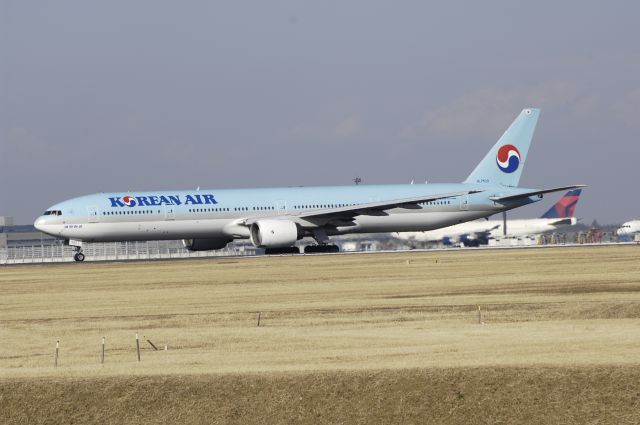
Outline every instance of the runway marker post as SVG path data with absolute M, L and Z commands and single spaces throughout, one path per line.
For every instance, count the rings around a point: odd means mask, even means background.
M 260 327 L 261 316 L 261 312 L 258 313 L 257 327 Z
M 146 340 L 152 347 L 155 351 L 158 351 L 158 349 L 154 343 L 153 345 L 153 342 L 146 338 L 147 337 L 143 335 L 143 338 L 147 339 Z
M 101 360 L 101 364 L 104 364 L 105 354 L 105 338 L 103 335 L 102 339 Z
M 54 366 L 56 369 L 58 365 L 59 349 L 59 340 L 57 340 L 56 343 L 55 353 L 54 360 Z
M 140 352 L 139 337 L 137 331 L 136 334 L 136 343 L 137 357 L 137 361 L 139 362 L 141 361 Z
M 482 306 L 478 305 L 478 324 L 482 324 L 482 318 L 481 307 Z

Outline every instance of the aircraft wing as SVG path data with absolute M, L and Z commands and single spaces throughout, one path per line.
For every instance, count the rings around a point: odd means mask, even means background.
M 550 223 L 551 225 L 556 226 L 570 225 L 574 224 L 574 217 L 568 217 L 566 218 L 561 218 L 557 220 Z
M 489 233 L 494 230 L 499 229 L 502 225 L 503 224 L 498 224 L 490 228 L 485 230 L 485 233 Z
M 388 215 L 387 210 L 395 208 L 418 209 L 420 203 L 466 195 L 482 192 L 482 190 L 471 190 L 467 191 L 453 192 L 430 195 L 426 195 L 408 198 L 403 198 L 332 208 L 326 208 L 302 211 L 289 211 L 289 214 L 273 217 L 280 219 L 292 218 L 314 223 L 321 222 L 324 224 L 331 222 L 335 225 L 347 225 L 352 222 L 353 218 L 359 215 L 384 216 Z M 245 225 L 249 225 L 265 217 L 253 218 L 241 221 Z
M 431 195 L 374 202 L 342 207 L 311 210 L 291 214 L 292 216 L 305 219 L 322 218 L 346 218 L 351 219 L 356 216 L 361 215 L 371 215 L 375 216 L 388 215 L 387 210 L 395 208 L 416 209 L 420 208 L 419 204 L 421 203 L 471 194 L 481 192 L 481 190 L 472 190 L 468 191 L 454 192 Z
M 517 194 L 501 196 L 493 196 L 488 199 L 498 202 L 505 201 L 511 201 L 538 195 L 542 195 L 548 193 L 586 187 L 586 185 L 574 185 L 568 186 L 555 188 L 538 190 L 521 193 Z
M 498 229 L 502 226 L 502 224 L 498 224 L 491 227 L 466 233 L 468 235 L 472 235 L 476 238 L 484 236 L 485 237 L 490 237 L 491 232 Z

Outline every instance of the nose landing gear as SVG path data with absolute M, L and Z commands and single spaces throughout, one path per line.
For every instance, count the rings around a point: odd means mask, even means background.
M 65 242 L 66 245 L 73 246 L 75 252 L 73 256 L 73 259 L 77 262 L 81 262 L 85 260 L 85 256 L 82 251 L 82 241 L 76 240 L 70 240 Z

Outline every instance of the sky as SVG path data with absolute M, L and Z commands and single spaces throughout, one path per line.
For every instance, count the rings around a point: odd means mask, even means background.
M 365 184 L 463 181 L 523 107 L 543 109 L 520 183 L 533 188 L 588 184 L 575 213 L 586 222 L 617 223 L 640 216 L 637 163 L 640 156 L 640 24 L 640 2 L 631 1 L 442 2 L 357 0 L 349 1 L 105 1 L 101 2 L 0 0 L 0 215 L 14 216 L 17 223 L 30 223 L 49 206 L 61 200 L 95 192 L 176 189 L 352 184 L 357 175 Z M 513 217 L 537 217 L 558 199 L 560 193 L 512 213 Z

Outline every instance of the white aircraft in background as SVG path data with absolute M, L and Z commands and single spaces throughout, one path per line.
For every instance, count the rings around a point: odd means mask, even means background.
M 618 236 L 625 237 L 633 237 L 636 235 L 640 235 L 640 220 L 632 220 L 622 224 L 617 230 L 616 233 Z
M 504 220 L 484 220 L 467 222 L 435 230 L 418 232 L 398 232 L 392 233 L 393 237 L 404 240 L 422 242 L 442 242 L 446 245 L 461 242 L 467 246 L 478 246 L 482 244 L 487 244 L 489 239 L 516 238 L 534 235 L 557 230 L 562 227 L 575 225 L 578 221 L 573 215 L 582 189 L 576 189 L 568 192 L 553 206 L 538 219 L 523 219 L 509 220 L 507 224 Z M 640 231 L 640 220 L 638 224 Z

